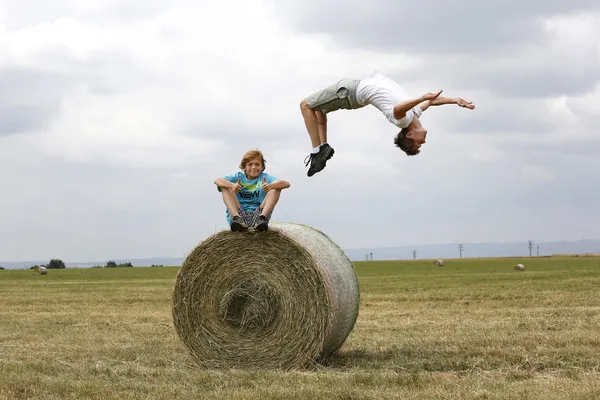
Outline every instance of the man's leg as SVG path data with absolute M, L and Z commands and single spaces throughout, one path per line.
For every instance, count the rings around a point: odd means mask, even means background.
M 315 111 L 311 109 L 306 100 L 302 100 L 300 106 L 306 128 L 309 134 L 313 150 L 316 154 L 321 143 L 319 136 L 318 118 Z
M 231 222 L 230 226 L 232 231 L 246 230 L 248 228 L 244 221 L 239 214 L 240 205 L 237 199 L 235 192 L 231 189 L 222 188 L 222 194 L 223 200 L 231 216 Z
M 359 81 L 354 79 L 349 79 L 345 78 L 319 91 L 312 94 L 301 102 L 301 108 L 307 130 L 311 139 L 312 151 L 309 157 L 305 161 L 305 165 L 310 165 L 307 175 L 312 176 L 325 168 L 327 161 L 334 155 L 334 150 L 327 142 L 327 114 L 331 112 L 343 109 L 349 110 L 363 107 L 356 103 L 356 89 Z
M 320 141 L 320 145 L 326 143 L 327 143 L 327 116 L 324 114 L 319 110 L 318 109 L 315 113 L 318 123 L 318 132 Z
M 275 190 L 270 190 L 267 194 L 260 207 L 261 211 L 258 219 L 256 229 L 260 231 L 264 231 L 268 229 L 268 223 L 271 215 L 274 209 L 280 198 L 281 190 L 273 189 Z

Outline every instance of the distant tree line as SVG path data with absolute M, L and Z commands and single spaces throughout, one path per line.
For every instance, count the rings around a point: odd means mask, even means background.
M 134 266 L 130 263 L 132 262 L 123 263 L 120 263 L 118 264 L 114 261 L 108 261 L 105 266 L 105 268 L 109 268 L 128 267 L 132 267 Z
M 51 259 L 49 263 L 44 265 L 33 265 L 28 269 L 35 269 L 39 267 L 44 267 L 48 269 L 62 269 L 66 268 L 65 263 L 60 259 Z M 105 266 L 96 265 L 91 268 L 107 268 L 128 267 L 133 267 L 131 262 L 122 263 L 118 263 L 114 261 L 108 261 Z M 0 269 L 4 269 L 2 266 Z
M 30 269 L 35 269 L 39 267 L 44 267 L 47 269 L 62 269 L 66 268 L 66 266 L 64 262 L 60 259 L 51 259 L 49 263 L 44 265 L 35 265 L 30 267 Z

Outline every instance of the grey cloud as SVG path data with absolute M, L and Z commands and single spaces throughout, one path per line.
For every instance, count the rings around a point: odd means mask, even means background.
M 543 134 L 555 131 L 557 127 L 555 122 L 551 117 L 550 112 L 545 105 L 538 102 L 492 99 L 483 104 L 475 102 L 476 110 L 467 110 L 454 105 L 447 105 L 429 108 L 421 118 L 423 124 L 427 127 L 429 119 L 435 119 L 438 126 L 446 133 L 468 134 L 472 133 L 493 134 L 530 133 Z
M 59 73 L 52 73 L 27 69 L 12 69 L 0 70 L 0 134 L 15 134 L 40 129 L 46 126 L 54 115 L 59 112 L 60 102 L 63 95 L 73 83 L 73 79 Z
M 521 53 L 517 52 L 506 58 L 499 56 L 487 59 L 472 57 L 451 56 L 447 57 L 431 56 L 425 66 L 403 74 L 404 80 L 432 80 L 443 86 L 450 84 L 463 90 L 482 91 L 488 91 L 496 97 L 506 97 L 535 98 L 568 95 L 569 96 L 586 94 L 594 90 L 595 85 L 600 82 L 600 54 L 598 48 L 590 48 L 587 54 L 579 58 L 568 59 L 558 52 L 551 51 L 541 54 Z
M 490 69 L 474 77 L 465 76 L 461 82 L 465 82 L 467 87 L 469 80 L 479 85 L 473 89 L 482 88 L 484 82 L 489 82 L 489 88 L 500 96 L 531 97 L 544 97 L 568 95 L 569 96 L 586 94 L 591 91 L 595 83 L 600 82 L 600 60 L 596 62 L 583 62 L 575 65 L 568 63 L 546 64 L 537 68 L 530 68 L 517 66 L 495 71 Z M 579 59 L 573 61 L 579 63 Z M 523 61 L 527 62 L 525 56 Z
M 105 94 L 124 93 L 147 84 L 151 81 L 155 82 L 159 79 L 144 72 L 142 68 L 134 63 L 127 55 L 115 52 L 99 52 L 91 54 L 87 61 L 78 61 L 71 58 L 62 50 L 56 48 L 46 50 L 47 64 L 26 68 L 15 66 L 0 69 L 0 134 L 14 134 L 44 129 L 60 111 L 61 102 L 64 97 L 79 86 L 84 85 L 93 93 L 101 95 Z M 61 68 L 51 68 L 59 64 Z
M 30 131 L 37 129 L 46 124 L 49 119 L 49 111 L 42 108 L 26 106 L 22 107 L 2 107 L 0 110 L 0 135 L 12 134 Z
M 598 8 L 596 0 L 583 0 L 569 1 L 557 0 L 488 2 L 473 0 L 460 0 L 449 2 L 430 0 L 415 2 L 392 0 L 375 0 L 369 3 L 359 0 L 344 1 L 342 5 L 336 2 L 323 2 L 315 0 L 296 1 L 280 2 L 276 5 L 291 24 L 301 31 L 315 33 L 331 33 L 343 47 L 361 47 L 371 50 L 376 49 L 406 51 L 413 53 L 459 53 L 476 52 L 483 55 L 511 48 L 516 44 L 536 43 L 541 40 L 541 24 L 538 18 L 565 12 L 574 12 Z

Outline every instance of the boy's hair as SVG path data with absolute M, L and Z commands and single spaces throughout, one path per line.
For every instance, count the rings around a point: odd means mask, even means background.
M 401 149 L 409 156 L 413 156 L 419 154 L 420 150 L 414 148 L 414 140 L 405 136 L 408 134 L 408 128 L 404 128 L 395 136 L 394 141 L 395 145 Z
M 262 170 L 263 172 L 266 168 L 266 161 L 261 151 L 257 149 L 253 149 L 255 150 L 250 150 L 245 153 L 241 161 L 239 166 L 241 170 L 245 169 L 247 163 L 251 160 L 256 158 L 260 158 L 262 163 Z

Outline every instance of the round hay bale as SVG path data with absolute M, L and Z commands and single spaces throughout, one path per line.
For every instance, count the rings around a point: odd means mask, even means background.
M 37 266 L 36 268 L 36 272 L 41 275 L 46 275 L 47 273 L 47 268 L 43 266 Z
M 359 286 L 353 265 L 340 247 L 323 233 L 306 225 L 272 222 L 267 232 L 248 231 L 243 233 L 227 231 L 216 233 L 196 246 L 184 261 L 177 275 L 173 290 L 172 313 L 176 331 L 198 365 L 204 368 L 276 369 L 286 370 L 307 367 L 328 357 L 339 349 L 353 329 L 359 311 Z
M 514 267 L 515 270 L 520 271 L 524 271 L 525 268 L 523 264 L 516 264 Z
M 443 267 L 444 265 L 444 264 L 443 260 L 436 260 L 435 262 L 434 260 L 434 265 L 435 265 L 439 267 Z

